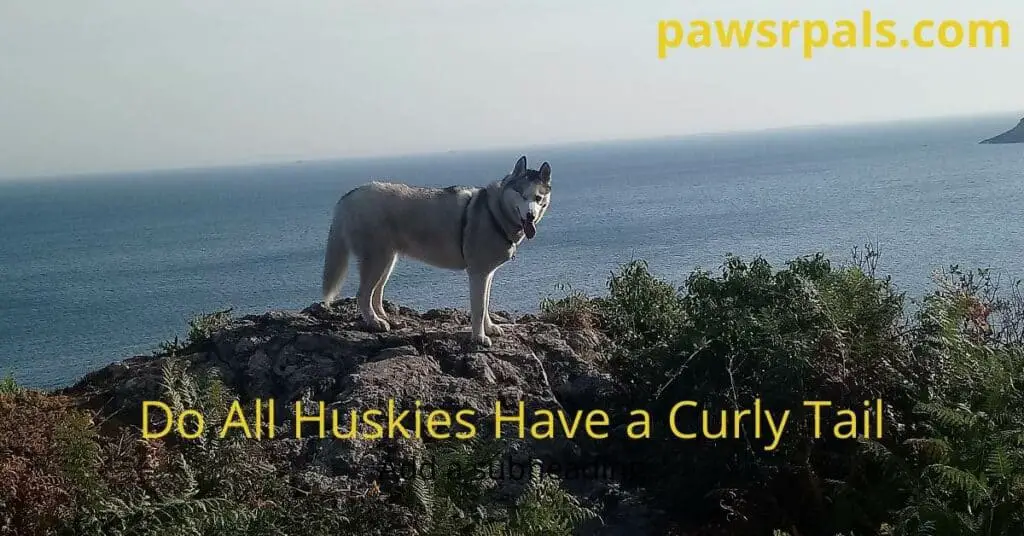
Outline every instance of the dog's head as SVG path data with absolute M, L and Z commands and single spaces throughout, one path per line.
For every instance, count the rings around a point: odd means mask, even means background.
M 503 195 L 505 202 L 515 207 L 516 214 L 527 238 L 532 239 L 536 233 L 536 226 L 544 216 L 550 204 L 551 198 L 551 168 L 548 162 L 544 162 L 538 170 L 528 169 L 526 156 L 522 156 L 516 163 L 512 172 L 505 177 L 505 186 Z

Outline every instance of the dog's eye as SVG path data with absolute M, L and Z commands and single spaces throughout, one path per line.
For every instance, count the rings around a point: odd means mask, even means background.
M 543 197 L 538 195 L 534 197 L 535 202 L 540 203 L 543 201 Z

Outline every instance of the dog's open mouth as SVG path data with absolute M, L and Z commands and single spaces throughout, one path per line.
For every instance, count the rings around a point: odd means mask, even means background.
M 522 222 L 524 231 L 527 238 L 530 239 L 534 238 L 536 232 L 536 228 L 535 223 L 531 221 L 523 220 Z

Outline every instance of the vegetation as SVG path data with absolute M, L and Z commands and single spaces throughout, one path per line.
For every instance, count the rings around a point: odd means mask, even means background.
M 194 350 L 210 340 L 211 335 L 231 322 L 232 308 L 212 313 L 194 316 L 189 322 L 189 328 L 186 340 L 182 343 L 177 336 L 172 341 L 165 341 L 160 344 L 155 354 L 159 356 L 170 356 L 174 357 L 184 355 L 190 350 Z
M 218 439 L 211 431 L 194 440 L 171 444 L 156 440 L 141 440 L 137 431 L 125 431 L 117 437 L 102 437 L 87 414 L 74 408 L 68 399 L 21 389 L 13 393 L 0 393 L 0 474 L 4 475 L 0 498 L 0 535 L 68 534 L 79 535 L 274 534 L 325 533 L 332 530 L 346 531 L 367 519 L 358 517 L 369 510 L 375 500 L 355 490 L 339 490 L 330 497 L 316 497 L 294 486 L 286 467 L 275 465 L 264 443 L 233 438 Z M 227 411 L 232 397 L 213 375 L 195 379 L 175 361 L 169 361 L 164 373 L 166 399 L 171 408 L 201 408 L 213 415 Z
M 730 256 L 719 275 L 696 271 L 680 289 L 654 277 L 642 261 L 630 263 L 610 278 L 608 297 L 581 299 L 580 295 L 544 302 L 544 317 L 555 322 L 584 315 L 614 340 L 608 367 L 623 386 L 619 408 L 645 408 L 654 415 L 667 415 L 676 401 L 693 399 L 712 411 L 712 422 L 720 422 L 719 410 L 750 409 L 757 400 L 763 408 L 799 410 L 805 400 L 831 401 L 836 407 L 863 410 L 864 401 L 882 400 L 884 431 L 880 437 L 859 429 L 859 438 L 837 439 L 828 428 L 816 438 L 810 413 L 790 419 L 789 429 L 777 448 L 768 451 L 748 420 L 738 440 L 680 440 L 665 426 L 650 439 L 621 446 L 637 460 L 655 460 L 635 483 L 652 490 L 654 499 L 689 527 L 727 524 L 727 534 L 779 533 L 841 535 L 1003 535 L 1024 534 L 1024 418 L 1018 410 L 1022 403 L 1024 301 L 1016 284 L 1004 298 L 988 272 L 963 273 L 957 266 L 936 275 L 936 290 L 912 308 L 887 278 L 876 277 L 877 251 L 870 247 L 845 266 L 836 267 L 821 255 L 793 260 L 777 271 L 761 258 L 748 262 Z
M 867 536 L 956 535 L 1014 536 L 1024 533 L 1024 392 L 1024 299 L 1018 284 L 1003 290 L 986 271 L 966 272 L 954 267 L 936 274 L 933 292 L 914 302 L 876 273 L 877 252 L 870 248 L 840 266 L 819 255 L 796 259 L 777 269 L 763 259 L 728 258 L 718 273 L 695 271 L 679 288 L 655 276 L 642 261 L 626 264 L 609 278 L 607 295 L 593 298 L 575 290 L 541 303 L 541 318 L 572 330 L 598 330 L 611 341 L 599 363 L 618 384 L 618 398 L 607 402 L 615 425 L 630 422 L 629 409 L 643 408 L 656 418 L 650 439 L 638 441 L 616 436 L 584 446 L 623 463 L 647 465 L 622 484 L 670 515 L 682 534 Z M 94 535 L 265 534 L 571 535 L 588 523 L 601 523 L 601 510 L 568 491 L 559 479 L 535 471 L 516 486 L 485 478 L 472 481 L 445 471 L 393 483 L 332 480 L 317 486 L 296 472 L 279 442 L 220 437 L 211 428 L 192 441 L 142 440 L 137 429 L 103 433 L 93 414 L 77 408 L 73 400 L 20 388 L 10 378 L 0 381 L 0 536 L 58 534 Z M 199 350 L 230 317 L 226 311 L 193 319 L 187 341 L 165 344 L 164 399 L 172 408 L 199 407 L 205 415 L 223 416 L 237 399 L 213 372 L 189 371 L 178 357 Z M 709 411 L 712 432 L 721 424 L 721 410 L 793 411 L 777 443 L 748 416 L 737 439 L 678 439 L 665 419 L 680 400 L 693 400 Z M 467 467 L 491 464 L 511 452 L 505 443 L 480 441 L 432 443 L 421 450 L 417 464 Z M 883 422 L 882 435 L 863 425 L 852 438 L 835 437 L 838 408 L 849 408 Z M 830 401 L 821 435 L 816 433 L 809 400 Z M 695 431 L 700 420 L 690 419 L 682 426 Z

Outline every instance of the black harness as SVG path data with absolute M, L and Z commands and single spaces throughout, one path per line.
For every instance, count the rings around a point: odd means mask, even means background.
M 484 188 L 479 191 L 478 195 L 471 197 L 464 208 L 461 219 L 460 228 L 460 246 L 464 262 L 465 260 L 465 241 L 466 228 L 468 224 L 468 214 L 471 204 L 475 202 L 481 202 L 485 204 L 486 211 L 495 230 L 503 237 L 510 247 L 515 248 L 515 244 L 514 240 L 510 239 L 500 224 L 487 201 L 488 193 L 488 188 Z M 515 252 L 513 251 L 512 259 L 515 259 Z

